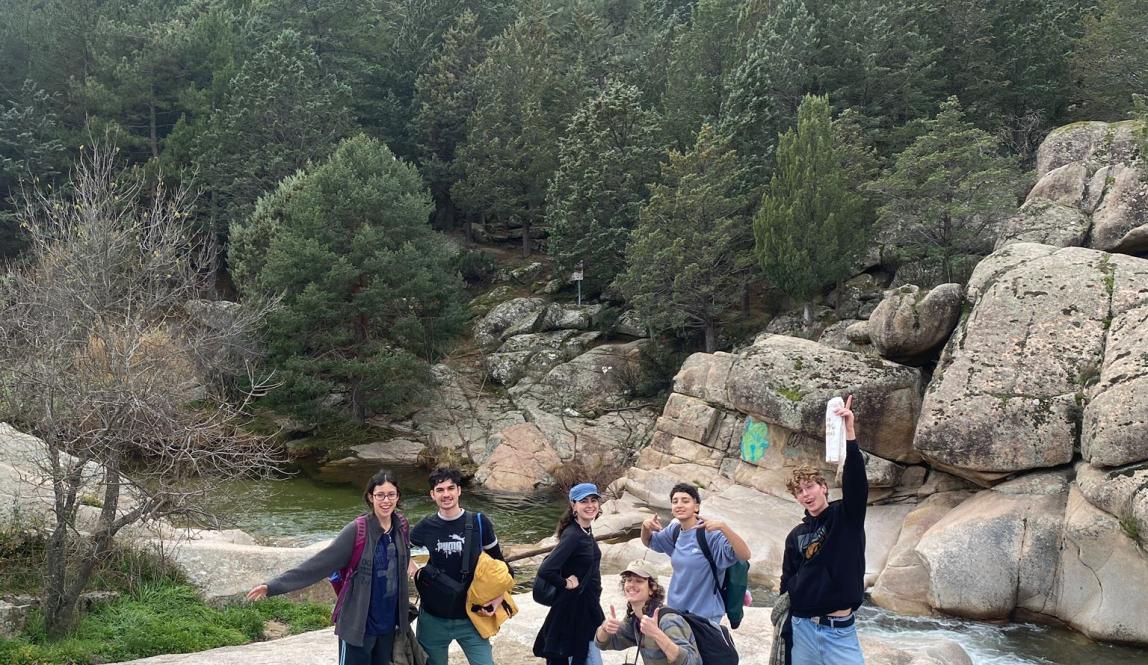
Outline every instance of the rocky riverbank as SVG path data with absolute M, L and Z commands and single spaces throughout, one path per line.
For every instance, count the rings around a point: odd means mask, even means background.
M 133 665 L 328 665 L 335 660 L 336 641 L 331 628 L 272 641 L 219 649 L 193 654 L 169 655 L 129 661 Z M 535 604 L 528 594 L 514 596 L 520 610 L 518 615 L 504 625 L 502 631 L 493 638 L 494 660 L 500 665 L 537 665 L 539 661 L 531 651 L 536 632 L 543 622 L 547 608 Z M 972 665 L 972 661 L 959 645 L 946 639 L 925 641 L 911 649 L 895 646 L 880 639 L 862 636 L 861 641 L 868 665 Z M 741 665 L 766 665 L 772 640 L 772 629 L 767 608 L 748 608 L 744 623 L 733 635 L 739 651 Z M 621 592 L 615 586 L 607 584 L 602 603 L 623 607 Z M 604 656 L 604 665 L 623 665 L 626 654 L 622 652 L 607 652 Z M 463 665 L 467 661 L 453 644 L 450 665 Z M 633 657 L 633 649 L 628 654 Z

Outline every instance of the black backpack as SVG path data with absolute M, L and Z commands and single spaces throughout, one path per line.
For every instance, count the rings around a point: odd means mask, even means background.
M 676 614 L 683 618 L 690 627 L 702 661 L 703 665 L 738 665 L 739 657 L 730 633 L 726 627 L 713 624 L 706 618 L 693 614 L 662 606 L 659 611 L 659 618 L 671 614 Z

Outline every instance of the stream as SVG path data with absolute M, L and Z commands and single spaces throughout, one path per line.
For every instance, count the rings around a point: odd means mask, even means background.
M 367 479 L 378 469 L 378 465 L 310 468 L 286 480 L 239 481 L 227 490 L 216 506 L 217 514 L 235 516 L 230 526 L 240 528 L 269 545 L 300 546 L 332 538 L 346 523 L 365 508 L 361 495 Z M 923 638 L 945 637 L 960 643 L 976 665 L 1124 665 L 1148 664 L 1148 649 L 1099 644 L 1075 632 L 1056 627 L 1032 624 L 996 624 L 945 618 L 901 616 L 879 607 L 864 605 L 859 611 L 859 629 L 865 634 L 878 635 L 892 644 L 912 644 Z M 565 503 L 556 494 L 510 495 L 465 488 L 461 500 L 463 507 L 491 514 L 501 540 L 511 543 L 533 543 L 551 534 Z M 424 471 L 411 467 L 393 467 L 403 491 L 401 507 L 412 523 L 434 511 Z M 766 589 L 754 589 L 754 606 L 772 606 L 776 596 Z

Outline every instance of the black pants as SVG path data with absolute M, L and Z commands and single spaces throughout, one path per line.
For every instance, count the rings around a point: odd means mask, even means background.
M 584 656 L 580 658 L 576 657 L 571 658 L 567 657 L 553 658 L 546 658 L 546 665 L 586 665 L 588 656 Z
M 363 646 L 357 647 L 349 644 L 339 639 L 339 665 L 390 665 L 392 661 L 392 654 L 396 632 L 392 631 L 388 634 L 375 636 L 368 635 L 364 637 Z

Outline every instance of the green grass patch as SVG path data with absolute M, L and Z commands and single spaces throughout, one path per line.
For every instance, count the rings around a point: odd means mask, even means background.
M 288 625 L 292 634 L 329 626 L 330 605 L 314 603 L 296 603 L 276 598 L 249 604 L 233 605 L 216 608 L 205 603 L 191 587 L 151 585 L 140 589 L 135 593 L 94 608 L 82 617 L 77 627 L 69 637 L 56 641 L 46 640 L 42 619 L 36 612 L 31 615 L 23 637 L 10 640 L 0 638 L 0 662 L 9 665 L 96 665 L 164 654 L 196 652 L 218 647 L 243 644 L 261 639 L 264 622 L 273 619 Z

